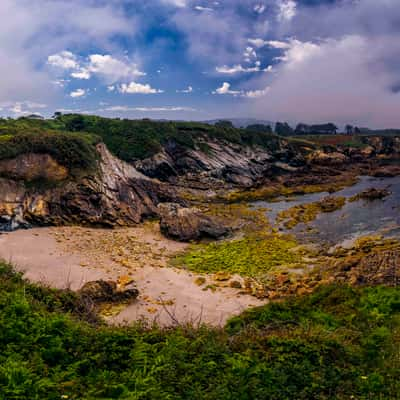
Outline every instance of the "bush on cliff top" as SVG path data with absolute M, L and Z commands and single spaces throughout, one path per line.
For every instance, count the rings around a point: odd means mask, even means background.
M 68 114 L 57 117 L 57 122 L 63 124 L 66 130 L 75 131 L 86 131 L 100 136 L 114 154 L 124 160 L 129 161 L 146 158 L 153 155 L 159 151 L 169 140 L 185 147 L 194 148 L 199 138 L 203 137 L 211 139 L 217 139 L 238 144 L 257 145 L 273 149 L 279 146 L 279 138 L 271 134 L 260 132 L 253 132 L 228 126 L 217 126 L 196 122 L 161 121 L 143 120 L 113 119 L 96 116 L 86 116 L 75 114 Z
M 77 114 L 65 114 L 53 119 L 41 120 L 22 118 L 15 120 L 0 119 L 0 134 L 19 134 L 28 132 L 39 133 L 50 130 L 60 132 L 90 133 L 99 136 L 114 154 L 125 161 L 131 161 L 148 157 L 160 151 L 162 146 L 170 141 L 184 147 L 195 148 L 196 144 L 201 148 L 201 143 L 199 139 L 204 138 L 224 140 L 230 143 L 254 146 L 258 145 L 273 150 L 279 147 L 280 139 L 272 134 L 261 132 L 254 132 L 227 126 L 216 126 L 195 122 L 162 121 L 142 120 L 115 119 Z
M 96 168 L 97 153 L 94 145 L 100 140 L 92 135 L 44 131 L 34 132 L 26 131 L 28 132 L 19 132 L 11 134 L 0 134 L 0 160 L 9 159 L 14 158 L 22 154 L 31 153 L 43 153 L 51 155 L 58 163 L 68 168 L 72 175 L 77 175 L 83 172 L 93 172 Z
M 146 399 L 150 400 L 165 399 L 241 399 L 245 400 L 260 399 L 279 400 L 300 399 L 397 399 L 400 388 L 398 378 L 400 371 L 400 289 L 382 287 L 358 289 L 331 286 L 319 289 L 315 294 L 251 310 L 231 320 L 224 329 L 178 327 L 174 329 L 117 328 L 89 324 L 74 317 L 74 295 L 36 286 L 25 282 L 6 265 L 0 265 L 0 399 Z

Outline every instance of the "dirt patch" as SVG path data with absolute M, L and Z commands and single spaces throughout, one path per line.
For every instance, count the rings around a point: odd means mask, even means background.
M 200 286 L 196 280 L 199 275 L 183 270 L 167 267 L 169 259 L 188 246 L 165 238 L 160 234 L 157 224 L 147 224 L 140 227 L 109 230 L 74 227 L 52 228 L 44 228 L 18 231 L 0 235 L 0 258 L 13 263 L 30 280 L 59 288 L 80 289 L 85 283 L 99 279 L 118 280 L 126 276 L 135 280 L 140 293 L 139 297 L 134 304 L 105 310 L 106 317 L 113 323 L 118 324 L 145 319 L 150 323 L 155 321 L 162 325 L 190 322 L 198 323 L 203 322 L 215 325 L 222 325 L 229 318 L 248 308 L 266 303 L 251 296 L 240 294 L 240 289 L 215 284 L 212 276 L 205 276 L 205 283 Z

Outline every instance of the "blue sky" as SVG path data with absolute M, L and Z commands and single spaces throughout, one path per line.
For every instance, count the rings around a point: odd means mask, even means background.
M 398 66 L 400 61 L 400 0 L 168 0 L 2 0 L 0 4 L 2 23 L 0 30 L 0 115 L 15 117 L 32 113 L 50 115 L 56 110 L 132 118 L 156 118 L 201 120 L 226 117 L 250 117 L 269 120 L 284 120 L 292 123 L 329 121 L 376 127 L 400 127 L 400 79 Z

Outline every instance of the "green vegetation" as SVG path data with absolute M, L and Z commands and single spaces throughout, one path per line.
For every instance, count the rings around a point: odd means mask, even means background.
M 19 135 L 29 133 L 39 135 L 52 132 L 65 133 L 75 132 L 79 136 L 86 132 L 85 138 L 93 137 L 100 138 L 116 156 L 126 161 L 131 161 L 148 157 L 160 151 L 162 146 L 170 142 L 186 147 L 193 148 L 198 147 L 201 151 L 209 150 L 201 140 L 205 138 L 222 140 L 231 143 L 262 146 L 271 149 L 279 148 L 280 139 L 269 132 L 257 132 L 235 128 L 230 124 L 220 124 L 216 126 L 194 122 L 184 122 L 140 120 L 114 119 L 93 116 L 74 114 L 61 114 L 52 119 L 40 120 L 21 118 L 16 120 L 8 119 L 0 119 L 0 137 Z
M 246 237 L 242 239 L 202 245 L 195 245 L 187 252 L 183 255 L 176 258 L 174 264 L 183 266 L 193 271 L 207 273 L 213 273 L 221 271 L 240 274 L 239 275 L 257 278 L 270 271 L 272 268 L 284 265 L 300 263 L 302 260 L 301 256 L 292 251 L 297 245 L 296 241 L 289 237 L 272 234 L 266 235 L 259 234 Z
M 167 399 L 247 400 L 260 399 L 277 400 L 340 399 L 397 399 L 400 388 L 398 377 L 400 372 L 400 289 L 382 287 L 358 289 L 336 286 L 319 288 L 314 294 L 269 305 L 249 311 L 234 319 L 223 329 L 180 327 L 172 329 L 146 328 L 138 326 L 127 328 L 114 328 L 83 321 L 78 299 L 70 293 L 46 289 L 25 282 L 6 265 L 2 264 L 0 270 L 0 400 L 33 399 L 144 399 L 148 400 Z
M 14 158 L 22 154 L 31 153 L 45 153 L 50 155 L 63 166 L 67 167 L 72 175 L 78 175 L 83 171 L 95 171 L 97 155 L 94 145 L 99 140 L 95 137 L 87 134 L 61 133 L 47 131 L 38 133 L 19 133 L 0 135 L 0 160 Z
M 276 148 L 279 144 L 279 138 L 268 133 L 260 132 L 251 132 L 235 128 L 230 124 L 221 123 L 216 126 L 195 122 L 154 121 L 148 120 L 109 119 L 96 116 L 85 116 L 73 114 L 58 116 L 57 120 L 66 130 L 75 131 L 86 131 L 100 136 L 112 152 L 120 158 L 127 161 L 146 158 L 160 151 L 161 147 L 170 141 L 189 148 L 195 148 L 201 138 L 217 139 L 239 144 L 258 145 L 270 148 Z

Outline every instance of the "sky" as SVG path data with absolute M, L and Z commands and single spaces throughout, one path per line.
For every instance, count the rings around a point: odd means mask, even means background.
M 264 120 L 312 123 L 330 122 L 382 128 L 400 127 L 400 0 L 98 0 L 0 0 L 0 115 L 15 117 L 35 113 L 50 117 L 55 111 L 97 114 L 111 117 L 200 120 L 219 118 L 255 118 Z

